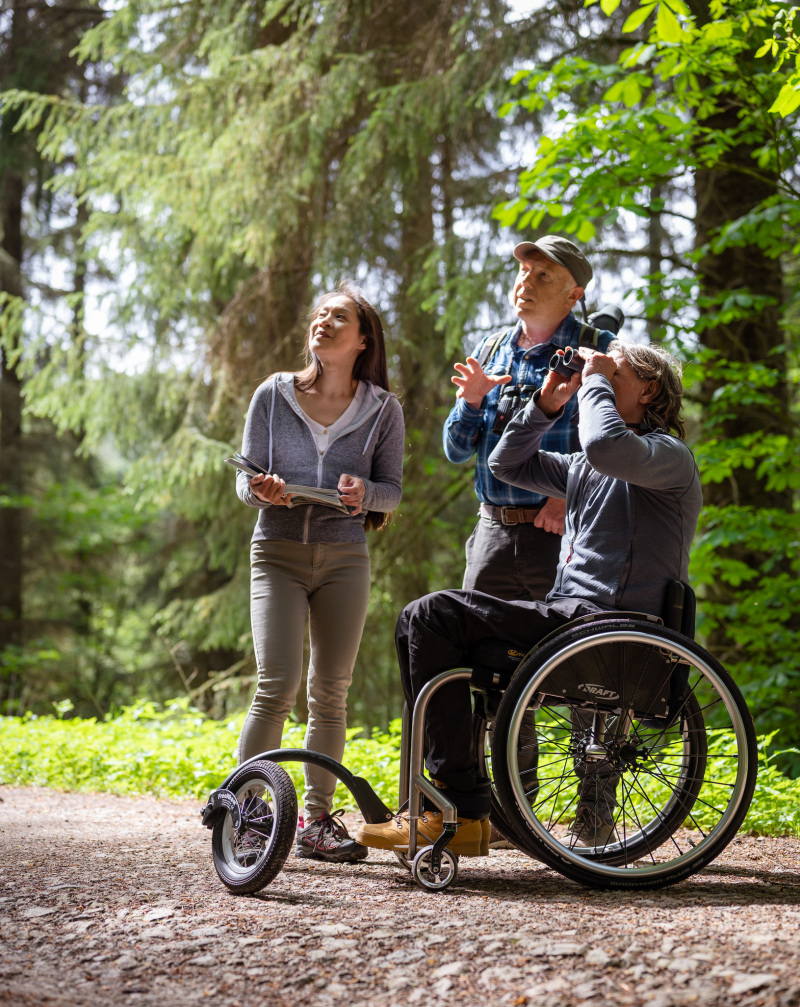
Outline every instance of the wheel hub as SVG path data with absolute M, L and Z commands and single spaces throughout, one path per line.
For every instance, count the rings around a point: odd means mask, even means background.
M 574 741 L 571 752 L 577 766 L 588 767 L 602 763 L 618 772 L 637 768 L 642 760 L 648 756 L 647 746 L 635 735 L 628 739 L 614 739 L 609 742 L 598 743 L 588 731 Z

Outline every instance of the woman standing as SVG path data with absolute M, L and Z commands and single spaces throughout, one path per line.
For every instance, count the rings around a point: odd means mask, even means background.
M 237 472 L 237 493 L 243 502 L 260 510 L 251 543 L 251 620 L 259 683 L 239 740 L 239 763 L 266 750 L 279 748 L 285 720 L 296 699 L 301 680 L 305 623 L 309 619 L 311 656 L 308 672 L 308 719 L 305 747 L 340 760 L 344 752 L 347 694 L 366 616 L 370 586 L 370 570 L 365 528 L 382 528 L 401 497 L 404 424 L 400 404 L 390 391 L 382 324 L 378 315 L 357 286 L 347 282 L 321 298 L 312 313 L 305 347 L 307 367 L 298 373 L 275 373 L 255 391 L 246 419 L 242 453 L 272 474 L 253 478 Z M 304 811 L 298 825 L 296 856 L 340 862 L 361 860 L 368 850 L 350 838 L 342 822 L 330 813 L 336 781 L 327 771 L 305 765 Z M 285 489 L 287 483 L 337 489 L 349 515 L 321 505 L 295 505 Z

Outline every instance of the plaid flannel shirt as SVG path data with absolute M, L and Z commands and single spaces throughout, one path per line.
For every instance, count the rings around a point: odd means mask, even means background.
M 486 395 L 480 408 L 471 407 L 463 398 L 458 398 L 445 423 L 443 433 L 444 452 L 451 462 L 462 463 L 476 455 L 474 481 L 475 491 L 479 501 L 495 506 L 539 506 L 547 499 L 543 495 L 511 486 L 496 479 L 489 470 L 488 458 L 501 436 L 492 433 L 499 400 L 504 386 L 497 386 Z M 548 342 L 525 349 L 519 348 L 520 323 L 509 329 L 485 369 L 489 375 L 512 374 L 511 385 L 530 384 L 540 387 L 548 371 L 548 362 L 556 348 L 578 347 L 581 324 L 571 312 L 560 324 Z M 577 410 L 577 397 L 573 396 L 566 405 L 564 414 L 544 436 L 540 449 L 562 453 L 570 453 L 579 450 L 577 425 L 571 421 Z M 597 349 L 604 353 L 615 335 L 602 329 L 598 334 Z M 471 355 L 478 359 L 488 336 L 480 342 Z

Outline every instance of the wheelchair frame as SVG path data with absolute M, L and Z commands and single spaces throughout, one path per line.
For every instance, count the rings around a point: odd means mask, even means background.
M 412 714 L 404 707 L 399 782 L 399 796 L 408 795 L 409 844 L 394 851 L 421 887 L 433 891 L 446 889 L 456 877 L 459 859 L 446 847 L 457 831 L 457 807 L 424 774 L 425 720 L 430 699 L 445 683 L 469 680 L 477 690 L 504 688 L 499 714 L 508 729 L 505 746 L 497 752 L 496 788 L 499 794 L 492 811 L 499 812 L 501 828 L 522 851 L 578 882 L 599 887 L 659 887 L 685 878 L 710 862 L 727 845 L 746 814 L 755 784 L 756 750 L 752 721 L 739 691 L 723 668 L 687 635 L 665 627 L 660 619 L 640 613 L 608 612 L 568 622 L 541 641 L 519 662 L 506 684 L 511 662 L 505 668 L 454 668 L 437 675 L 419 692 Z M 645 644 L 653 653 L 673 653 L 704 675 L 730 715 L 737 746 L 736 780 L 730 801 L 716 825 L 696 844 L 689 838 L 692 853 L 678 857 L 677 867 L 657 864 L 648 842 L 643 846 L 653 862 L 642 867 L 626 858 L 626 839 L 579 852 L 564 846 L 537 818 L 520 779 L 516 751 L 524 710 L 563 655 L 593 651 L 595 637 L 603 644 Z M 389 822 L 393 815 L 367 782 L 330 757 L 302 749 L 278 749 L 259 754 L 236 768 L 211 795 L 201 814 L 203 823 L 214 832 L 215 866 L 224 885 L 240 893 L 258 890 L 279 872 L 293 842 L 297 805 L 293 788 L 284 771 L 270 764 L 293 761 L 316 765 L 332 773 L 350 791 L 367 823 Z M 661 809 L 654 806 L 650 832 L 641 827 L 637 833 L 638 850 L 649 833 L 677 846 L 674 835 L 685 819 L 700 820 L 693 810 L 704 782 L 705 764 L 695 752 L 689 770 L 680 770 L 684 796 Z M 692 590 L 676 581 L 665 610 L 669 621 L 693 632 L 694 612 Z M 417 826 L 424 796 L 442 812 L 443 831 L 432 845 L 420 846 Z M 240 803 L 235 795 L 237 785 L 246 795 L 249 777 L 262 781 L 276 808 L 271 817 L 262 813 L 270 805 L 260 797 Z M 232 836 L 251 836 L 250 847 L 242 854 L 218 837 L 226 827 Z M 700 707 L 693 733 L 705 737 L 703 711 Z M 633 767 L 644 758 L 645 743 L 628 758 Z M 668 786 L 676 768 L 669 763 L 659 782 Z M 503 703 L 517 693 L 513 712 L 503 711 Z M 260 817 L 247 810 L 252 806 L 261 813 Z M 564 754 L 565 765 L 574 756 Z M 595 748 L 602 748 L 591 735 Z

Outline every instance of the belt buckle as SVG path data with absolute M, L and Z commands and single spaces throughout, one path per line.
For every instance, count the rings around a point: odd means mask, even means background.
M 505 525 L 515 525 L 520 523 L 519 518 L 519 507 L 505 506 L 500 508 L 501 512 L 501 522 Z M 511 515 L 513 511 L 513 519 Z

